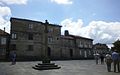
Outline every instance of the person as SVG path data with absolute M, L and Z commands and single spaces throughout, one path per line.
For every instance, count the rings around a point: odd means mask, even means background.
M 101 63 L 102 64 L 104 64 L 104 55 L 102 54 L 100 55 Z
M 96 63 L 97 64 L 98 64 L 99 56 L 99 54 L 98 53 L 94 54 Z
M 107 71 L 110 72 L 111 72 L 111 68 L 112 58 L 110 54 L 108 52 L 105 57 L 105 61 L 107 66 Z
M 116 66 L 119 73 L 120 72 L 119 65 L 119 55 L 117 51 L 115 50 L 112 54 L 113 65 L 114 67 L 114 72 L 116 72 Z
M 11 56 L 12 65 L 16 64 L 16 52 L 14 50 L 12 53 L 11 51 L 10 58 Z
M 119 61 L 118 59 L 119 67 L 119 73 L 120 71 L 120 51 L 119 54 Z

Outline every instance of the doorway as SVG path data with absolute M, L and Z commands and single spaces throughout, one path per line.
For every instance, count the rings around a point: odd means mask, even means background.
M 51 48 L 49 46 L 47 50 L 49 51 L 47 51 L 47 55 L 50 59 L 51 53 Z
M 70 49 L 70 57 L 73 57 L 73 51 L 74 50 Z

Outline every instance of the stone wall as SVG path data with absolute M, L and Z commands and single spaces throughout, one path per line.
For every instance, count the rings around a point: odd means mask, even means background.
M 17 57 L 24 58 L 29 58 L 33 57 L 35 60 L 35 58 L 42 59 L 45 54 L 45 23 L 25 19 L 11 18 L 11 36 L 10 45 L 14 45 L 12 49 L 12 46 L 10 46 L 10 51 L 15 50 L 17 54 Z M 47 55 L 48 55 L 50 59 L 76 59 L 87 58 L 91 58 L 92 56 L 92 54 L 90 56 L 89 53 L 92 53 L 92 43 L 93 40 L 81 37 L 75 36 L 69 36 L 61 35 L 61 26 L 60 26 L 53 24 L 49 24 L 48 22 L 48 29 L 47 33 L 48 41 L 48 48 Z

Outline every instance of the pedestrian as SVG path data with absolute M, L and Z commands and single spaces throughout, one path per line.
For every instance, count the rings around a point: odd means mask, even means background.
M 110 72 L 111 72 L 111 68 L 112 58 L 110 54 L 108 52 L 105 57 L 105 61 L 107 66 L 107 71 Z
M 112 54 L 113 65 L 114 67 L 114 72 L 116 72 L 116 66 L 119 73 L 120 72 L 119 65 L 119 53 L 115 50 Z
M 97 64 L 98 64 L 99 58 L 99 54 L 97 53 L 95 54 L 94 55 L 96 63 Z
M 12 65 L 16 64 L 16 52 L 14 51 L 12 51 L 10 55 L 11 61 L 12 61 Z
M 118 61 L 119 65 L 119 73 L 120 71 L 120 51 L 119 54 L 119 63 Z
M 104 55 L 102 53 L 100 56 L 101 64 L 104 64 Z

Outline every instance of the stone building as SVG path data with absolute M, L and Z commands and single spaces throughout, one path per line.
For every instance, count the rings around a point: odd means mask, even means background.
M 74 38 L 70 36 L 67 36 L 61 35 L 61 58 L 64 59 L 73 59 L 73 58 L 75 54 L 74 52 L 75 48 L 74 42 Z
M 9 41 L 9 35 L 6 31 L 5 33 L 5 29 L 3 30 L 0 29 L 0 59 L 5 59 L 6 58 L 8 54 L 9 43 L 8 39 Z
M 47 56 L 52 59 L 79 59 L 83 57 L 87 58 L 91 58 L 92 54 L 91 47 L 92 49 L 92 41 L 94 40 L 90 39 L 81 37 L 72 35 L 67 36 L 65 35 L 61 35 L 61 26 L 59 25 L 53 24 L 49 24 L 47 21 L 47 24 L 42 22 L 30 20 L 17 18 L 12 18 L 10 19 L 11 25 L 11 30 L 10 35 L 11 33 L 10 46 L 10 51 L 15 50 L 17 54 L 17 58 L 20 59 L 24 58 L 31 59 L 31 58 L 38 59 L 42 59 L 45 53 L 45 26 L 46 24 L 48 29 L 47 33 L 48 43 Z M 84 46 L 79 46 L 82 44 Z
M 74 35 L 70 35 L 68 31 L 65 31 L 65 35 L 63 36 L 62 36 L 61 40 L 62 44 L 61 48 L 62 46 L 62 57 L 66 58 L 66 57 L 70 59 L 84 59 L 93 58 L 93 52 L 92 48 L 93 44 L 93 40 L 88 38 L 83 37 Z
M 10 50 L 15 50 L 17 54 L 17 57 L 23 58 L 23 57 L 28 59 L 29 58 L 42 58 L 44 53 L 43 54 L 45 47 L 45 23 L 24 19 L 15 18 L 11 18 L 11 38 L 10 42 L 11 46 Z M 59 44 L 59 40 L 61 33 L 61 26 L 53 24 L 48 24 L 48 55 L 52 58 L 60 58 L 60 57 L 59 50 L 60 52 Z
M 91 39 L 79 36 L 74 36 L 75 38 L 76 44 L 76 48 L 80 51 L 77 53 L 80 53 L 80 58 L 93 58 L 93 49 L 92 51 L 93 43 L 93 39 Z
M 107 45 L 105 44 L 97 43 L 93 45 L 93 50 L 94 54 L 98 53 L 101 54 L 105 54 L 109 52 L 109 49 Z

